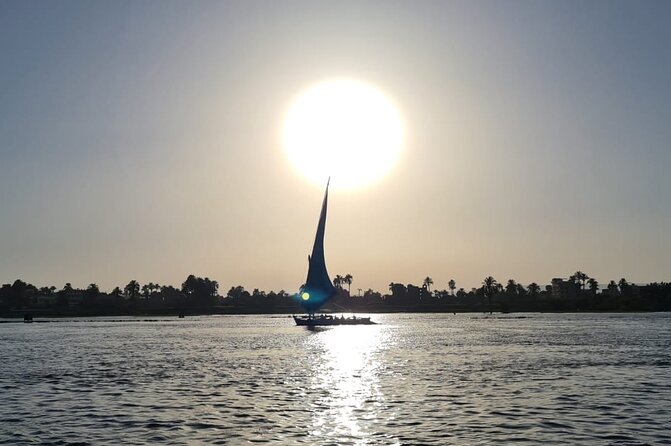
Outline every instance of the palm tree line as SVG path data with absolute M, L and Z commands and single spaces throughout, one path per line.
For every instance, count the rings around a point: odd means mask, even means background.
M 349 273 L 344 276 L 338 275 L 337 274 L 333 280 L 333 283 L 336 288 L 343 289 L 343 285 L 347 285 L 349 294 L 351 291 L 351 285 L 353 281 L 353 276 Z
M 427 311 L 448 311 L 440 308 L 456 308 L 467 311 L 503 309 L 506 305 L 515 310 L 534 309 L 538 311 L 589 308 L 597 309 L 666 308 L 671 304 L 671 285 L 664 282 L 638 286 L 623 278 L 618 281 L 611 280 L 601 291 L 598 281 L 581 271 L 577 271 L 567 279 L 554 279 L 552 284 L 542 286 L 534 282 L 525 286 L 513 279 L 500 282 L 492 276 L 485 277 L 479 286 L 466 290 L 458 285 L 454 278 L 450 278 L 445 289 L 437 287 L 433 278 L 426 276 L 420 286 L 391 282 L 388 293 L 381 293 L 369 288 L 356 296 L 350 296 L 353 274 L 336 275 L 332 281 L 338 291 L 336 302 L 338 306 L 383 311 L 413 311 L 423 308 Z M 103 293 L 95 282 L 82 289 L 76 289 L 67 282 L 60 291 L 54 286 L 36 287 L 20 280 L 0 286 L 0 311 L 34 306 L 64 308 L 79 305 L 95 308 L 110 308 L 209 307 L 220 306 L 244 309 L 249 312 L 295 311 L 291 308 L 301 301 L 294 295 L 283 290 L 266 292 L 258 289 L 248 292 L 241 286 L 234 286 L 223 296 L 218 294 L 218 282 L 190 275 L 180 287 L 149 282 L 145 284 L 132 280 L 122 287 L 117 286 L 109 293 Z M 615 298 L 628 301 L 618 304 Z M 571 299 L 583 301 L 569 304 Z
M 151 282 L 142 285 L 136 280 L 132 280 L 122 288 L 117 286 L 109 294 L 117 296 L 123 296 L 133 299 L 142 297 L 146 299 L 155 294 L 168 291 L 182 291 L 192 295 L 200 280 L 212 289 L 210 295 L 215 295 L 218 288 L 218 283 L 207 278 L 203 279 L 190 275 L 180 288 Z M 507 294 L 529 295 L 536 296 L 541 292 L 541 288 L 535 281 L 525 286 L 510 278 L 505 286 L 490 275 L 483 279 L 480 288 L 472 288 L 471 292 L 481 289 L 488 298 L 503 291 Z M 597 280 L 578 270 L 575 274 L 569 276 L 568 281 L 575 284 L 582 291 L 598 292 L 600 285 Z M 422 280 L 422 288 L 435 297 L 442 298 L 455 295 L 457 284 L 455 279 L 450 279 L 447 284 L 448 291 L 436 289 L 431 291 L 434 281 L 431 277 L 427 276 Z M 334 277 L 333 283 L 336 288 L 343 290 L 345 285 L 350 294 L 353 281 L 353 275 L 348 273 L 344 275 L 339 274 Z M 628 289 L 631 285 L 624 277 L 617 282 L 611 280 L 605 289 L 623 292 Z M 93 295 L 103 294 L 96 283 L 91 283 L 83 290 L 86 294 Z M 57 294 L 57 287 L 49 286 L 34 289 L 45 296 Z M 81 290 L 76 290 L 68 281 L 58 293 L 73 293 Z M 457 294 L 466 292 L 462 287 Z M 395 282 L 389 284 L 390 291 Z M 549 292 L 550 284 L 544 288 Z M 232 288 L 239 289 L 245 289 L 239 286 Z M 258 290 L 253 294 L 261 294 Z M 282 290 L 281 294 L 287 294 Z M 26 285 L 34 288 L 31 284 Z M 8 287 L 9 283 L 3 286 Z M 373 291 L 369 287 L 368 291 Z
M 503 292 L 507 295 L 529 296 L 536 297 L 544 293 L 549 295 L 552 291 L 552 285 L 546 285 L 544 290 L 535 282 L 530 283 L 526 287 L 522 284 L 517 282 L 513 279 L 509 279 L 504 285 L 491 276 L 487 276 L 482 280 L 480 288 L 472 288 L 468 293 L 462 288 L 458 290 L 456 297 L 463 296 L 467 294 L 475 294 L 479 292 L 486 297 L 490 314 L 492 311 L 492 297 Z M 567 282 L 574 285 L 581 293 L 587 292 L 595 294 L 600 290 L 600 284 L 596 279 L 579 270 L 567 278 Z M 448 281 L 448 287 L 449 291 L 436 289 L 431 293 L 431 288 L 434 284 L 434 280 L 428 276 L 422 280 L 422 289 L 430 296 L 437 298 L 455 297 L 456 282 L 453 278 Z M 610 281 L 606 288 L 611 293 L 616 292 L 624 294 L 631 290 L 632 285 L 625 278 L 621 278 L 617 283 L 613 280 Z M 393 282 L 389 284 L 389 290 L 393 293 L 395 288 L 398 284 Z

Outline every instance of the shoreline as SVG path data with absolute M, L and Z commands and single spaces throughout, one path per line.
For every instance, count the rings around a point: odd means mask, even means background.
M 184 318 L 180 317 L 180 312 L 153 312 L 119 313 L 50 313 L 41 314 L 37 312 L 25 311 L 18 314 L 0 314 L 0 323 L 39 323 L 50 322 L 42 319 L 52 319 L 57 320 L 73 318 L 79 319 L 84 318 L 129 318 L 127 319 L 106 319 L 105 322 L 116 322 L 139 321 L 150 322 L 169 321 L 191 317 L 208 316 L 268 316 L 278 318 L 289 318 L 294 314 L 300 314 L 295 312 L 249 312 L 231 311 L 227 312 L 215 311 L 204 311 L 182 312 Z M 584 311 L 572 310 L 539 311 L 535 310 L 507 312 L 495 311 L 494 312 L 473 310 L 457 311 L 433 311 L 419 310 L 415 311 L 407 310 L 390 311 L 372 310 L 353 311 L 349 310 L 336 312 L 323 311 L 324 314 L 370 314 L 374 315 L 389 314 L 423 314 L 432 315 L 447 314 L 460 315 L 464 314 L 471 315 L 483 315 L 495 317 L 507 316 L 512 319 L 519 315 L 538 314 L 636 314 L 669 313 L 669 310 L 588 310 Z M 30 314 L 34 320 L 27 321 L 23 320 L 26 314 Z

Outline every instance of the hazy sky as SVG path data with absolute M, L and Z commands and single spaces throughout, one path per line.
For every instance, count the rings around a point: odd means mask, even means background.
M 429 274 L 440 289 L 453 277 L 461 288 L 479 285 L 483 277 L 545 283 L 580 269 L 602 282 L 623 277 L 635 282 L 671 280 L 671 3 L 665 1 L 331 2 L 1 1 L 0 6 L 0 284 L 20 278 L 40 286 L 98 283 L 104 291 L 133 279 L 178 285 L 191 273 L 220 281 L 222 294 L 232 285 L 294 291 L 304 280 L 323 190 L 304 180 L 285 159 L 280 138 L 282 118 L 293 97 L 310 84 L 335 76 L 350 76 L 375 84 L 397 103 L 406 123 L 406 141 L 400 163 L 387 177 L 370 187 L 352 192 L 332 191 L 326 239 L 326 257 L 330 275 L 352 273 L 356 288 L 386 290 L 388 282 L 418 283 Z

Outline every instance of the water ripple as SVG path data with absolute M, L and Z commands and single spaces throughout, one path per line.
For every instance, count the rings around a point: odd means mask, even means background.
M 613 445 L 663 444 L 671 442 L 668 415 L 671 399 L 668 369 L 671 364 L 669 315 L 527 315 L 523 318 L 401 314 L 373 316 L 383 324 L 369 327 L 338 327 L 312 332 L 293 326 L 289 318 L 241 316 L 187 318 L 183 320 L 107 319 L 66 320 L 48 324 L 0 324 L 0 398 L 0 444 L 238 444 L 377 445 L 521 443 Z

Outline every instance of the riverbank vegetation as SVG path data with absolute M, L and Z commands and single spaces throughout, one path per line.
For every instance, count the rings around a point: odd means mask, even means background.
M 325 307 L 325 311 L 346 312 L 472 312 L 641 311 L 671 311 L 671 283 L 632 284 L 623 278 L 602 286 L 593 278 L 579 271 L 566 279 L 558 278 L 545 285 L 534 283 L 523 285 L 511 279 L 501 283 L 492 276 L 485 277 L 479 287 L 469 289 L 459 288 L 454 278 L 447 281 L 445 290 L 434 286 L 434 280 L 428 276 L 418 285 L 392 282 L 384 292 L 358 289 L 352 294 L 351 287 L 354 279 L 351 274 L 335 275 L 334 282 L 338 293 Z M 217 281 L 190 275 L 179 287 L 151 283 L 141 284 L 133 279 L 123 286 L 104 293 L 94 282 L 84 289 L 77 289 L 67 282 L 60 290 L 54 286 L 36 286 L 21 280 L 0 287 L 0 317 L 20 317 L 29 313 L 36 316 L 83 315 L 192 314 L 301 313 L 300 298 L 283 290 L 266 292 L 258 289 L 247 290 L 241 286 L 233 286 L 225 293 L 221 293 Z

